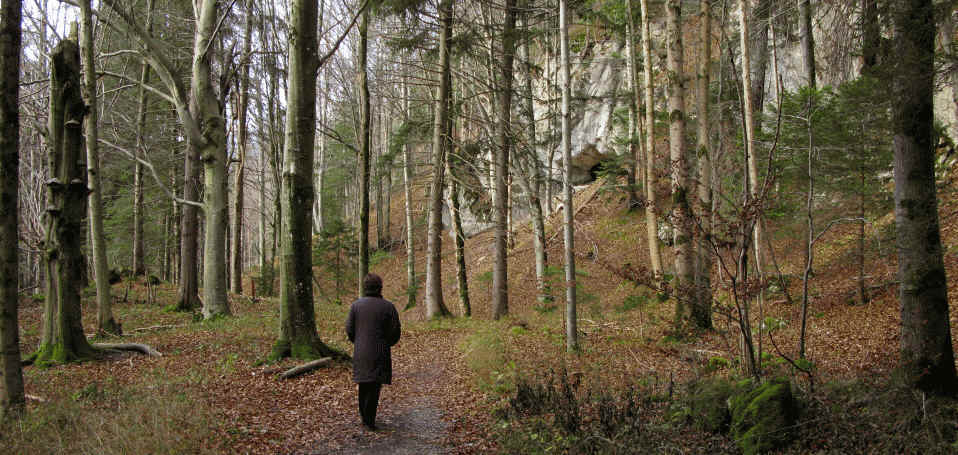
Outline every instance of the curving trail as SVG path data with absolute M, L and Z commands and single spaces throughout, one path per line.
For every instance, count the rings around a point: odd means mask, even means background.
M 235 453 L 325 455 L 372 454 L 455 454 L 486 453 L 491 449 L 483 428 L 489 415 L 483 408 L 482 398 L 473 388 L 456 346 L 462 334 L 460 330 L 441 329 L 406 332 L 393 352 L 394 370 L 393 384 L 383 387 L 377 419 L 378 431 L 370 432 L 361 425 L 356 407 L 356 386 L 351 381 L 351 371 L 348 364 L 339 364 L 287 381 L 276 380 L 273 371 L 281 367 L 251 367 L 210 388 L 210 400 L 228 425 L 220 430 L 223 437 L 221 448 Z

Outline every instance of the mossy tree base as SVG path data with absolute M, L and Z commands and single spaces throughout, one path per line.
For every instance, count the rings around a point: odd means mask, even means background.
M 35 366 L 46 367 L 76 362 L 82 362 L 98 358 L 98 351 L 88 344 L 82 347 L 73 349 L 67 347 L 64 343 L 60 342 L 58 343 L 41 345 L 39 349 L 29 357 L 25 361 L 31 361 Z
M 292 358 L 304 360 L 311 360 L 326 357 L 331 357 L 336 360 L 346 360 L 350 359 L 350 355 L 330 347 L 317 338 L 314 340 L 292 342 L 289 340 L 280 340 L 275 343 L 268 358 L 271 362 L 286 358 Z

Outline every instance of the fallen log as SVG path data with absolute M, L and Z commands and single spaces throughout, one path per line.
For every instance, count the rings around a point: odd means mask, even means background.
M 107 350 L 132 351 L 141 353 L 149 356 L 153 356 L 157 357 L 162 356 L 162 353 L 158 352 L 148 345 L 136 343 L 96 343 L 92 345 L 95 348 Z
M 184 324 L 177 324 L 173 325 L 157 325 L 146 327 L 142 327 L 133 329 L 132 332 L 147 331 L 170 329 L 184 326 Z
M 280 379 L 289 379 L 306 373 L 317 369 L 328 364 L 332 361 L 332 357 L 323 357 L 325 358 L 318 359 L 290 369 L 280 375 Z

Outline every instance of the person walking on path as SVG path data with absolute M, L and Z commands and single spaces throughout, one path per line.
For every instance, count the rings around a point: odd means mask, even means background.
M 352 303 L 346 323 L 346 330 L 349 340 L 354 343 L 353 364 L 353 381 L 358 384 L 358 405 L 363 424 L 371 430 L 376 430 L 375 419 L 382 384 L 391 384 L 392 372 L 391 347 L 400 340 L 401 326 L 397 311 L 392 303 L 382 298 L 382 280 L 377 274 L 367 274 L 363 280 L 363 296 Z

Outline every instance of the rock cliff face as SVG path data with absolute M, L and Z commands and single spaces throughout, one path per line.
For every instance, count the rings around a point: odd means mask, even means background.
M 625 58 L 626 50 L 622 39 L 608 39 L 600 42 L 590 42 L 577 49 L 572 49 L 572 95 L 571 112 L 572 182 L 579 186 L 593 181 L 601 161 L 625 152 L 628 127 L 628 102 L 631 95 Z M 815 25 L 817 73 L 820 86 L 835 86 L 859 76 L 862 58 L 848 45 L 849 37 L 857 33 L 858 18 L 838 8 L 822 8 L 816 12 Z M 549 171 L 554 196 L 558 195 L 562 179 L 563 164 L 561 160 L 559 102 L 557 58 L 534 50 L 534 63 L 540 69 L 533 82 L 534 104 L 537 134 L 536 154 Z M 766 112 L 771 112 L 776 102 L 776 80 L 780 78 L 783 91 L 793 91 L 805 84 L 804 61 L 796 29 L 785 31 L 775 30 L 775 59 L 770 52 L 766 76 Z M 958 123 L 950 78 L 938 85 L 935 103 L 935 118 L 950 129 L 952 137 L 958 137 Z M 464 231 L 470 236 L 490 227 L 487 216 L 477 216 L 466 207 L 463 211 Z M 652 24 L 653 64 L 657 69 L 665 57 L 654 53 L 665 51 L 661 47 L 665 28 L 659 24 Z M 513 223 L 522 222 L 529 214 L 517 183 L 513 188 Z M 661 75 L 656 71 L 656 110 L 663 109 L 664 95 Z M 521 97 L 514 97 L 514 122 L 525 121 L 520 109 Z M 697 40 L 691 39 L 686 42 L 687 64 L 691 65 L 695 60 L 690 57 Z M 491 187 L 488 175 L 480 175 L 475 178 L 486 187 Z M 694 107 L 694 93 L 687 93 L 687 107 Z M 449 226 L 447 213 L 443 220 Z M 517 77 L 524 77 L 519 71 Z
M 578 54 L 570 70 L 572 78 L 571 126 L 572 182 L 577 185 L 592 182 L 597 165 L 604 159 L 622 152 L 626 147 L 620 143 L 627 133 L 627 103 L 630 92 L 624 50 L 624 43 L 615 41 L 587 44 Z M 553 75 L 554 81 L 543 77 L 533 85 L 537 101 L 534 107 L 536 119 L 548 118 L 551 109 L 559 109 L 559 102 L 550 108 L 548 100 L 558 95 L 552 87 L 561 81 Z M 555 124 L 557 140 L 550 142 L 540 136 L 538 152 L 541 162 L 548 163 L 550 155 L 557 158 L 553 162 L 555 179 L 561 179 L 562 164 L 558 136 L 559 120 Z M 539 65 L 544 68 L 555 63 L 540 58 Z M 544 133 L 553 133 L 543 128 L 538 127 Z

